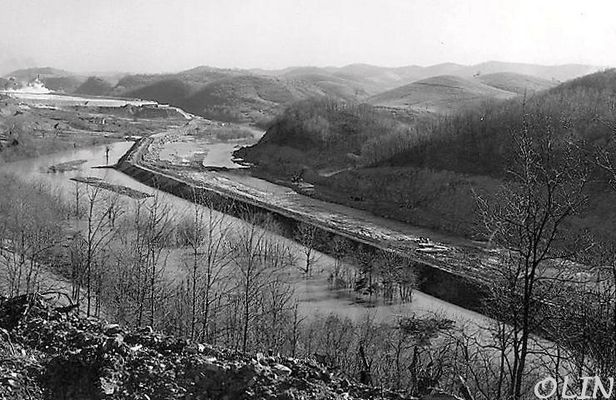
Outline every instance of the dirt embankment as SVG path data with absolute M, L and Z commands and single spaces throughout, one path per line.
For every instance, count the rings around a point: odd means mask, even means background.
M 144 199 L 153 196 L 149 194 L 139 191 L 120 185 L 111 184 L 107 182 L 100 178 L 94 177 L 76 177 L 70 179 L 73 181 L 86 184 L 94 187 L 104 189 L 113 192 L 135 199 Z
M 328 237 L 341 236 L 351 241 L 354 246 L 361 244 L 375 250 L 382 249 L 396 252 L 400 256 L 413 261 L 419 280 L 419 290 L 451 303 L 476 311 L 480 310 L 483 297 L 487 271 L 480 268 L 482 255 L 473 254 L 471 258 L 466 253 L 453 250 L 449 253 L 440 254 L 418 251 L 415 244 L 393 243 L 380 240 L 363 227 L 349 230 L 345 223 L 334 218 L 325 219 L 298 212 L 262 198 L 232 188 L 195 181 L 170 169 L 163 169 L 149 162 L 149 147 L 156 138 L 150 137 L 139 141 L 118 161 L 117 168 L 128 175 L 145 184 L 170 193 L 190 201 L 197 199 L 205 199 L 208 205 L 220 211 L 241 217 L 248 211 L 264 212 L 272 214 L 285 228 L 283 234 L 291 238 L 298 223 L 303 222 L 315 226 L 321 235 Z M 328 249 L 318 249 L 326 253 Z

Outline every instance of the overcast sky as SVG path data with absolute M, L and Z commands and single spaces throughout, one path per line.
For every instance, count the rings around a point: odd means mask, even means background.
M 154 72 L 175 71 L 201 65 L 244 68 L 279 68 L 298 65 L 339 66 L 351 63 L 367 63 L 386 66 L 427 65 L 445 62 L 468 64 L 494 60 L 548 64 L 585 63 L 603 66 L 616 66 L 616 0 L 604 0 L 176 0 L 0 0 L 0 64 L 10 58 L 32 59 L 40 66 L 47 65 L 77 71 L 115 71 Z

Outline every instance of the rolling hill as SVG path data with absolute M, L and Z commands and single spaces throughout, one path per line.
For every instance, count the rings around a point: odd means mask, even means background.
M 236 155 L 261 167 L 286 174 L 293 173 L 299 168 L 317 169 L 325 167 L 336 168 L 344 168 L 354 165 L 358 160 L 365 143 L 373 139 L 382 139 L 392 134 L 400 133 L 406 135 L 406 126 L 393 118 L 389 114 L 376 109 L 368 104 L 355 105 L 326 99 L 309 99 L 291 105 L 275 119 L 261 140 L 253 146 L 241 149 Z
M 190 112 L 214 119 L 225 121 L 254 121 L 272 118 L 282 107 L 294 102 L 313 97 L 329 97 L 340 100 L 353 101 L 369 96 L 363 83 L 333 76 L 327 73 L 313 73 L 314 69 L 308 68 L 291 72 L 287 75 L 279 76 L 260 74 L 239 70 L 226 70 L 207 67 L 199 67 L 176 74 L 150 75 L 129 75 L 121 79 L 111 92 L 115 95 L 143 98 L 179 106 Z
M 519 94 L 523 94 L 526 92 L 537 92 L 551 88 L 557 85 L 557 82 L 544 79 L 532 76 L 509 72 L 501 72 L 484 75 L 480 75 L 476 79 L 487 85 L 503 90 Z
M 602 69 L 597 66 L 578 64 L 548 65 L 543 65 L 519 63 L 511 63 L 495 61 L 489 61 L 475 65 L 463 67 L 455 74 L 461 76 L 469 76 L 489 74 L 504 72 L 509 72 L 518 74 L 534 76 L 534 77 L 562 82 L 593 73 Z
M 29 69 L 15 72 L 18 79 L 32 79 L 39 75 L 50 88 L 86 94 L 109 95 L 142 98 L 180 106 L 195 114 L 223 121 L 264 121 L 270 119 L 290 103 L 314 97 L 324 96 L 351 102 L 367 102 L 373 105 L 404 109 L 409 112 L 451 113 L 489 99 L 506 99 L 522 93 L 543 90 L 556 84 L 555 80 L 547 80 L 541 77 L 570 78 L 598 68 L 578 65 L 548 66 L 492 62 L 469 66 L 447 63 L 428 66 L 381 67 L 365 64 L 353 64 L 342 67 L 293 67 L 280 70 L 251 70 L 225 69 L 202 66 L 176 73 L 158 74 L 135 74 L 123 76 L 111 90 L 103 81 L 88 81 L 69 72 L 50 68 Z
M 367 92 L 374 94 L 428 78 L 443 75 L 449 75 L 466 78 L 505 72 L 509 73 L 525 75 L 550 81 L 561 82 L 599 71 L 600 67 L 588 65 L 571 64 L 548 66 L 543 65 L 491 61 L 473 65 L 463 65 L 452 63 L 445 63 L 428 66 L 421 66 L 413 65 L 398 67 L 385 67 L 366 64 L 353 64 L 341 67 L 294 67 L 276 71 L 254 70 L 255 73 L 264 74 L 275 76 L 294 77 L 311 74 L 317 74 L 340 78 L 350 81 L 358 82 L 373 90 Z
M 241 121 L 250 120 L 254 121 L 265 118 L 270 118 L 278 112 L 283 106 L 299 100 L 314 97 L 326 96 L 330 94 L 318 87 L 302 81 L 290 81 L 273 77 L 250 75 L 228 77 L 209 83 L 179 103 L 180 106 L 190 112 L 205 116 L 209 118 L 227 121 Z
M 337 77 L 366 83 L 376 88 L 378 92 L 385 90 L 390 89 L 405 83 L 411 82 L 418 79 L 418 72 L 420 68 L 414 66 L 398 68 L 389 68 L 363 64 L 352 64 L 340 68 L 330 73 Z
M 207 66 L 200 66 L 194 68 L 176 73 L 158 74 L 133 74 L 127 75 L 121 78 L 114 89 L 114 94 L 121 94 L 130 93 L 137 90 L 144 89 L 149 86 L 162 82 L 169 81 L 178 81 L 195 91 L 207 84 L 223 79 L 234 76 L 241 76 L 247 73 L 240 70 L 220 69 Z M 167 90 L 166 85 L 164 84 L 157 87 L 160 89 Z M 150 91 L 150 93 L 155 95 L 155 91 Z
M 557 138 L 572 134 L 588 145 L 609 143 L 616 117 L 613 112 L 613 99 L 616 94 L 616 68 L 578 78 L 561 84 L 553 88 L 532 94 L 523 102 L 519 97 L 503 102 L 489 104 L 443 119 L 427 133 L 428 140 L 417 146 L 401 152 L 382 165 L 401 167 L 412 166 L 450 170 L 456 172 L 484 175 L 503 176 L 510 154 L 509 148 L 513 145 L 511 132 L 522 129 L 522 122 L 526 117 L 529 127 L 534 123 L 538 132 L 544 131 L 546 121 L 551 121 L 550 129 Z M 531 112 L 537 115 L 536 120 L 530 120 L 528 116 Z
M 19 81 L 30 81 L 39 77 L 48 88 L 69 93 L 136 97 L 172 104 L 209 118 L 225 121 L 263 121 L 270 119 L 290 103 L 314 97 L 325 96 L 349 102 L 367 102 L 374 105 L 404 109 L 411 114 L 415 112 L 450 113 L 488 99 L 506 99 L 522 93 L 543 90 L 556 84 L 558 80 L 570 79 L 598 69 L 592 66 L 577 65 L 548 66 L 495 62 L 489 62 L 470 66 L 448 63 L 426 66 L 381 67 L 367 64 L 353 64 L 341 67 L 292 67 L 279 70 L 251 70 L 227 69 L 202 66 L 175 73 L 157 74 L 131 74 L 114 77 L 115 86 L 111 87 L 111 80 L 103 78 L 87 78 L 68 71 L 46 67 L 17 70 L 8 75 Z
M 101 96 L 109 94 L 112 91 L 113 87 L 109 82 L 99 77 L 91 76 L 87 80 L 74 90 L 75 94 Z
M 300 81 L 319 88 L 332 97 L 350 100 L 356 100 L 366 98 L 370 95 L 378 93 L 379 88 L 367 82 L 358 81 L 336 76 L 323 72 L 308 72 L 300 73 L 294 71 L 282 77 L 289 81 Z
M 122 92 L 121 94 L 126 97 L 131 97 L 152 100 L 165 104 L 169 104 L 178 105 L 182 104 L 192 91 L 190 85 L 177 78 L 169 78 L 145 85 L 139 85 L 138 88 Z
M 361 87 L 354 87 L 343 80 L 317 76 L 290 78 L 255 73 L 243 70 L 220 69 L 202 66 L 175 74 L 145 75 L 129 75 L 122 78 L 111 92 L 115 95 L 147 99 L 175 105 L 183 108 L 190 112 L 221 121 L 254 121 L 272 118 L 283 106 L 299 100 L 317 96 L 330 96 L 338 99 L 355 100 L 354 93 L 362 91 Z
M 50 67 L 37 67 L 35 68 L 31 68 L 16 70 L 9 73 L 5 74 L 5 77 L 13 77 L 17 80 L 25 81 L 29 81 L 39 77 L 42 79 L 49 77 L 76 76 L 74 73 L 67 71 Z
M 517 94 L 487 85 L 479 81 L 448 75 L 443 75 L 422 80 L 381 93 L 368 99 L 369 103 L 377 106 L 410 109 L 421 112 L 440 113 L 451 113 L 490 99 L 509 99 Z

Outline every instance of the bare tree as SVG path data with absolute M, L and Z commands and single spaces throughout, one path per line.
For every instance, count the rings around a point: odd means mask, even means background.
M 232 240 L 234 250 L 231 256 L 236 278 L 236 290 L 241 319 L 241 347 L 243 351 L 247 351 L 250 340 L 250 329 L 262 314 L 258 310 L 268 287 L 272 281 L 279 279 L 285 270 L 290 267 L 289 247 L 266 230 L 276 230 L 271 220 L 266 222 L 258 221 L 258 216 L 251 215 L 247 219 L 249 223 L 240 228 Z M 266 225 L 270 229 L 265 229 L 257 225 Z
M 298 306 L 293 302 L 294 292 L 293 288 L 288 281 L 288 275 L 281 272 L 275 274 L 263 288 L 261 298 L 259 301 L 260 323 L 261 329 L 258 330 L 258 336 L 257 340 L 260 344 L 260 347 L 269 351 L 281 351 L 284 347 L 288 328 L 295 329 L 292 318 L 298 318 L 297 315 L 293 316 L 293 311 Z
M 376 252 L 364 245 L 360 245 L 353 254 L 353 260 L 362 275 L 361 278 L 356 281 L 355 286 L 356 290 L 360 291 L 365 289 L 369 293 L 370 302 L 372 299 L 373 295 L 379 294 L 377 290 L 378 286 L 376 282 L 377 274 L 377 264 L 378 256 Z
M 397 294 L 400 302 L 405 303 L 411 302 L 413 289 L 416 285 L 417 280 L 415 272 L 413 268 L 413 262 L 409 259 L 404 258 L 391 251 L 379 250 L 375 261 L 378 274 L 381 280 L 383 296 L 389 303 L 394 303 Z
M 7 273 L 8 294 L 14 296 L 24 292 L 30 293 L 39 289 L 41 269 L 43 264 L 47 262 L 63 240 L 65 207 L 60 198 L 50 187 L 41 183 L 26 183 L 13 176 L 5 175 L 1 177 L 7 190 L 0 195 L 0 255 Z
M 307 276 L 312 276 L 312 269 L 313 265 L 317 260 L 314 249 L 317 244 L 317 236 L 318 228 L 308 223 L 300 222 L 297 227 L 294 237 L 302 246 L 302 252 L 304 256 L 305 263 L 305 267 L 299 269 Z
M 553 325 L 554 336 L 573 354 L 579 374 L 585 369 L 588 375 L 611 376 L 616 373 L 616 242 L 611 232 L 591 232 L 593 244 L 586 252 L 578 255 L 578 260 L 586 265 L 594 265 L 592 270 L 582 272 L 574 277 L 579 282 L 573 290 L 568 291 L 566 298 L 561 301 L 568 306 L 562 309 L 562 323 Z M 616 192 L 616 123 L 612 120 L 596 117 L 611 133 L 602 144 L 593 147 L 594 165 L 599 168 L 599 172 L 606 173 L 599 178 L 606 178 L 611 190 Z M 608 105 L 612 115 L 616 107 L 616 102 Z
M 116 207 L 120 197 L 116 195 L 110 196 L 106 196 L 102 189 L 96 187 L 88 186 L 86 193 L 86 225 L 85 232 L 78 236 L 83 243 L 83 249 L 85 253 L 82 258 L 85 277 L 86 303 L 86 313 L 89 317 L 92 313 L 92 300 L 94 299 L 95 285 L 95 274 L 101 271 L 96 271 L 96 268 L 103 269 L 105 260 L 102 256 L 103 252 L 107 247 L 111 241 L 115 232 L 109 217 L 111 209 Z M 80 291 L 80 287 L 73 291 L 79 295 Z
M 76 181 L 73 181 L 74 187 L 74 194 L 75 198 L 74 211 L 75 218 L 80 219 L 82 216 L 82 202 L 81 204 L 82 192 L 81 183 Z
M 549 299 L 558 261 L 572 255 L 566 245 L 568 240 L 566 225 L 573 216 L 580 212 L 585 200 L 583 190 L 588 176 L 583 162 L 577 157 L 574 147 L 565 140 L 555 138 L 552 123 L 538 115 L 533 124 L 525 114 L 522 129 L 514 135 L 515 148 L 513 164 L 508 177 L 499 192 L 492 196 L 478 198 L 479 206 L 488 237 L 502 249 L 499 269 L 494 271 L 495 281 L 489 301 L 489 310 L 498 318 L 508 323 L 507 345 L 513 359 L 508 370 L 511 383 L 507 398 L 520 399 L 525 389 L 523 379 L 526 373 L 532 333 L 540 331 L 544 308 Z
M 159 283 L 163 282 L 164 267 L 161 263 L 163 252 L 172 242 L 173 228 L 170 216 L 170 207 L 162 202 L 158 195 L 152 199 L 138 204 L 134 219 L 136 236 L 134 240 L 138 251 L 139 259 L 140 275 L 143 280 L 142 292 L 140 298 L 137 324 L 140 326 L 144 321 L 144 315 L 146 311 L 146 302 L 149 307 L 149 325 L 155 327 L 156 310 L 159 298 L 161 294 Z
M 334 259 L 333 271 L 330 277 L 330 281 L 335 289 L 348 285 L 348 277 L 341 277 L 345 258 L 348 256 L 351 247 L 349 241 L 342 237 L 336 235 L 330 242 L 330 253 Z
M 210 320 L 216 300 L 228 289 L 225 278 L 228 273 L 227 267 L 230 262 L 228 240 L 230 226 L 224 214 L 214 211 L 207 198 L 203 197 L 195 200 L 191 217 L 186 219 L 178 229 L 178 238 L 181 244 L 189 248 L 191 254 L 190 261 L 186 263 L 190 275 L 187 289 L 189 293 L 190 323 L 190 339 L 195 338 L 199 315 L 201 317 L 201 331 L 198 336 L 203 340 L 211 341 L 215 333 L 212 328 L 213 324 Z

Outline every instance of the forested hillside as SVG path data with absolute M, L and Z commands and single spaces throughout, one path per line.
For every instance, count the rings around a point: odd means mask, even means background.
M 177 105 L 181 104 L 187 96 L 189 96 L 192 90 L 190 85 L 179 79 L 170 78 L 162 80 L 143 86 L 123 92 L 122 94 L 127 97 L 131 97 L 155 100 L 161 103 Z
M 496 176 L 502 176 L 507 167 L 516 132 L 523 128 L 526 122 L 528 128 L 540 134 L 551 134 L 557 143 L 567 139 L 579 141 L 583 145 L 591 147 L 609 142 L 614 134 L 613 128 L 616 123 L 615 105 L 616 97 L 616 69 L 583 77 L 563 84 L 546 92 L 515 99 L 504 103 L 492 103 L 455 116 L 440 118 L 424 136 L 426 140 L 398 154 L 387 161 L 378 164 L 382 166 L 413 166 L 448 170 L 457 172 Z
M 75 89 L 74 93 L 76 94 L 89 95 L 102 96 L 110 93 L 113 87 L 109 82 L 99 77 L 91 76 L 85 82 Z
M 238 153 L 267 174 L 283 176 L 304 171 L 302 178 L 316 185 L 315 196 L 369 210 L 381 215 L 468 236 L 476 235 L 476 197 L 479 192 L 494 192 L 509 175 L 521 134 L 526 131 L 532 139 L 547 142 L 553 157 L 566 157 L 574 149 L 577 157 L 588 166 L 590 177 L 585 189 L 591 210 L 578 220 L 578 228 L 608 231 L 608 225 L 616 221 L 616 211 L 610 205 L 615 199 L 608 186 L 609 176 L 602 166 L 610 165 L 614 151 L 613 139 L 616 131 L 616 70 L 609 70 L 576 79 L 545 91 L 533 93 L 506 101 L 489 102 L 455 115 L 426 118 L 417 117 L 409 124 L 402 124 L 367 106 L 327 106 L 323 103 L 301 103 L 289 108 L 272 126 L 259 144 Z M 305 172 L 341 170 L 333 175 Z
M 390 113 L 379 110 L 369 105 L 347 103 L 324 98 L 307 100 L 293 104 L 272 122 L 267 132 L 257 145 L 239 150 L 238 155 L 248 161 L 257 163 L 262 166 L 269 163 L 271 169 L 293 173 L 299 168 L 319 169 L 324 168 L 343 168 L 366 164 L 394 155 L 401 145 L 415 139 L 419 131 L 414 127 L 396 120 Z

